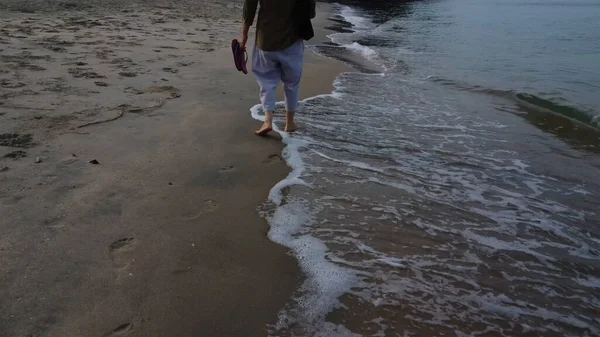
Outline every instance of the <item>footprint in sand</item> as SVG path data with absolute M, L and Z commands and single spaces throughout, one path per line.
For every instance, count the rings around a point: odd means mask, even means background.
M 218 181 L 223 182 L 230 180 L 232 177 L 232 173 L 237 169 L 233 166 L 229 165 L 230 166 L 225 166 L 220 168 L 218 171 Z
M 224 173 L 231 172 L 235 170 L 235 167 L 233 166 L 225 166 L 221 168 L 220 167 L 219 172 Z
M 25 86 L 25 84 L 21 82 L 8 80 L 9 79 L 1 79 L 0 82 L 0 87 L 10 89 L 15 89 L 20 88 Z
M 131 58 L 123 57 L 119 58 L 116 58 L 110 61 L 110 64 L 117 65 L 122 68 L 131 66 L 135 64 Z
M 176 63 L 176 65 L 179 67 L 186 67 L 191 65 L 195 63 L 193 62 L 186 62 L 181 61 Z
M 170 96 L 166 98 L 172 98 L 172 99 L 181 97 L 181 93 L 179 89 L 175 87 L 171 86 L 150 86 L 143 92 L 148 93 L 166 93 Z
M 4 133 L 6 134 L 0 134 L 0 146 L 9 147 L 22 148 L 26 148 L 31 147 L 36 144 L 32 143 L 33 138 L 31 134 Z
M 135 87 L 127 87 L 122 91 L 125 93 L 133 94 L 136 95 L 140 95 L 144 93 L 144 91 L 139 89 L 133 88 Z
M 199 218 L 203 215 L 207 213 L 211 212 L 217 209 L 219 205 L 216 201 L 211 199 L 207 199 L 200 205 L 198 209 L 193 212 L 189 214 L 185 214 L 183 217 L 188 220 L 193 220 Z
M 133 260 L 132 256 L 137 242 L 134 238 L 122 238 L 110 244 L 109 251 L 113 266 L 117 272 L 117 279 L 118 279 L 127 273 L 127 270 Z
M 27 154 L 26 152 L 21 150 L 17 150 L 4 155 L 4 158 L 10 158 L 14 160 L 16 160 L 20 158 L 23 158 L 27 156 Z
M 268 156 L 268 158 L 263 161 L 263 164 L 272 164 L 279 163 L 283 162 L 283 157 L 279 154 L 272 154 Z
M 133 72 L 119 72 L 119 75 L 123 77 L 127 77 L 131 78 L 132 77 L 136 77 L 137 75 L 137 73 Z
M 90 71 L 88 71 L 92 68 L 82 68 L 76 67 L 78 68 L 70 68 L 66 71 L 70 74 L 75 78 L 97 79 L 101 79 L 106 77 L 105 76 L 97 74 L 97 73 Z
M 103 337 L 114 337 L 125 336 L 129 335 L 134 332 L 133 326 L 129 323 L 126 323 L 119 326 L 110 332 L 106 333 Z
M 99 59 L 104 60 L 108 60 L 110 55 L 114 55 L 116 54 L 113 50 L 105 49 L 101 49 L 96 52 L 96 57 Z
M 175 74 L 178 73 L 178 69 L 167 67 L 166 67 L 162 69 L 163 71 L 168 72 Z

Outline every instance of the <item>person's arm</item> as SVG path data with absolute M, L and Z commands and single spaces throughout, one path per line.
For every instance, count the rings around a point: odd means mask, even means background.
M 242 49 L 245 49 L 247 43 L 249 30 L 253 23 L 258 5 L 259 0 L 244 0 L 243 13 L 242 41 L 241 44 Z

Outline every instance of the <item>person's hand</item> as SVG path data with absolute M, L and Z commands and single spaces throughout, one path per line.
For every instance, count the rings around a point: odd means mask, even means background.
M 241 48 L 242 50 L 246 50 L 246 45 L 248 40 L 248 36 L 249 26 L 245 25 L 244 24 L 242 31 Z

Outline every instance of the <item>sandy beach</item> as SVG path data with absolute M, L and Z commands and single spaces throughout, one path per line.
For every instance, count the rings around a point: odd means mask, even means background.
M 280 155 L 282 145 L 277 136 L 262 138 L 252 135 L 258 123 L 251 118 L 248 109 L 258 102 L 258 89 L 253 77 L 236 72 L 231 59 L 230 40 L 239 37 L 241 8 L 227 1 L 135 2 L 112 1 L 88 2 L 4 1 L 0 6 L 0 336 L 266 336 L 266 326 L 275 322 L 279 311 L 303 279 L 296 262 L 286 249 L 267 240 L 267 224 L 256 211 L 273 185 L 289 172 Z M 331 91 L 334 78 L 347 67 L 308 52 L 302 94 L 307 97 Z M 322 6 L 317 26 L 325 27 L 326 7 Z

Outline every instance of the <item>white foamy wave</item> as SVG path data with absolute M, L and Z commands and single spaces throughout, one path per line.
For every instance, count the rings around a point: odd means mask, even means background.
M 289 248 L 297 259 L 307 279 L 302 285 L 292 304 L 283 309 L 279 314 L 279 320 L 274 328 L 274 332 L 289 328 L 295 324 L 302 324 L 304 332 L 314 329 L 313 334 L 324 328 L 324 316 L 333 309 L 339 306 L 338 298 L 349 290 L 356 283 L 354 274 L 345 268 L 330 262 L 326 259 L 328 249 L 324 242 L 308 234 L 300 235 L 309 227 L 313 225 L 315 220 L 309 205 L 301 199 L 286 199 L 286 204 L 278 206 L 273 215 L 267 217 L 271 228 L 268 235 L 271 240 Z
M 346 6 L 342 6 L 341 10 L 339 12 L 340 15 L 357 30 L 366 30 L 372 28 L 373 24 L 368 20 L 360 15 L 356 10 L 350 7 Z
M 350 290 L 356 282 L 355 274 L 347 269 L 328 261 L 326 257 L 328 249 L 324 242 L 308 234 L 307 229 L 315 223 L 314 212 L 307 202 L 299 198 L 287 198 L 283 204 L 283 189 L 295 185 L 307 185 L 301 178 L 305 168 L 300 151 L 307 146 L 307 142 L 299 139 L 293 138 L 287 133 L 282 131 L 274 123 L 274 130 L 280 134 L 286 147 L 283 152 L 284 158 L 292 170 L 285 179 L 277 183 L 271 190 L 269 194 L 269 199 L 276 207 L 273 213 L 262 212 L 269 224 L 270 228 L 268 235 L 269 239 L 290 249 L 298 261 L 306 279 L 291 303 L 281 310 L 278 321 L 275 326 L 271 327 L 271 334 L 277 335 L 283 330 L 289 329 L 295 325 L 299 325 L 304 333 L 309 333 L 314 336 L 331 336 L 348 337 L 357 336 L 341 325 L 335 325 L 325 321 L 326 314 L 340 305 L 338 298 Z M 262 108 L 260 104 L 251 108 L 252 117 L 260 121 L 264 121 L 264 115 L 260 114 Z M 337 95 L 321 95 L 326 96 L 334 97 Z M 309 98 L 306 102 L 317 98 Z
M 287 145 L 284 149 L 283 156 L 287 164 L 292 170 L 285 179 L 276 184 L 270 191 L 269 198 L 275 205 L 280 205 L 282 201 L 282 190 L 286 187 L 306 183 L 300 178 L 304 170 L 304 164 L 301 158 L 300 149 L 306 147 L 307 143 L 301 140 L 291 138 L 289 133 L 283 131 L 274 123 L 273 127 L 274 131 L 280 134 L 282 138 L 282 142 Z M 255 119 L 264 122 L 264 115 L 259 114 L 262 110 L 262 105 L 258 104 L 251 108 L 251 116 Z M 283 102 L 276 103 L 280 106 Z
M 344 47 L 352 51 L 357 52 L 366 58 L 372 61 L 376 59 L 378 54 L 375 50 L 369 47 L 364 46 L 357 42 L 353 43 Z

